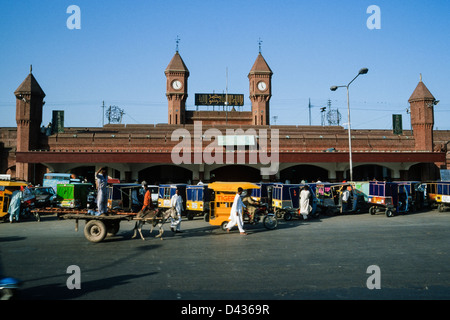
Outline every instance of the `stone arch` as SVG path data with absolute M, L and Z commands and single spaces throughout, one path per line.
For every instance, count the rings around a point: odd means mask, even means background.
M 188 169 L 181 166 L 173 165 L 155 165 L 143 169 L 138 172 L 138 181 L 140 182 L 144 180 L 150 184 L 154 184 L 181 183 L 187 183 L 192 181 L 192 171 Z
M 309 182 L 316 181 L 320 179 L 322 181 L 328 181 L 329 177 L 328 170 L 324 168 L 315 165 L 302 164 L 298 165 L 295 165 L 285 168 L 280 171 L 280 182 L 290 181 L 290 183 L 299 183 L 303 180 Z
M 407 180 L 414 181 L 432 181 L 439 180 L 440 178 L 440 172 L 438 166 L 437 167 L 435 163 L 418 163 L 414 165 L 413 165 L 408 169 L 407 174 Z
M 210 171 L 210 181 L 239 181 L 256 182 L 260 182 L 261 178 L 260 169 L 251 166 L 245 165 L 225 165 L 214 169 Z
M 364 181 L 376 179 L 377 180 L 388 180 L 392 179 L 393 175 L 393 169 L 389 168 L 390 167 L 374 164 L 365 164 L 361 165 L 353 166 L 353 181 Z M 346 176 L 348 177 L 350 176 L 349 171 L 350 170 L 346 170 Z

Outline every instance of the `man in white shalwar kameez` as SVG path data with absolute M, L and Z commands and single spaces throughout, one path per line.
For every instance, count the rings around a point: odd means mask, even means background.
M 229 222 L 226 227 L 228 233 L 233 226 L 237 225 L 241 235 L 246 235 L 246 233 L 244 229 L 243 228 L 243 216 L 242 218 L 243 209 L 245 206 L 241 198 L 241 194 L 243 190 L 243 189 L 239 187 L 232 206 L 229 219 L 230 219 L 230 222 Z
M 308 186 L 304 186 L 302 189 L 302 191 L 300 193 L 300 213 L 303 217 L 304 220 L 307 220 L 308 216 L 311 211 L 310 201 L 311 193 Z
M 172 231 L 177 233 L 181 233 L 181 216 L 183 208 L 183 201 L 178 189 L 176 189 L 176 192 L 174 196 L 172 196 L 171 201 L 171 207 L 175 207 L 177 214 L 178 220 L 174 220 L 171 216 L 171 229 Z

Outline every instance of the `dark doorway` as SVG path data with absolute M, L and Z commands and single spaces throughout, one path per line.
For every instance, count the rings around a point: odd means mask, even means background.
M 181 183 L 185 183 L 192 182 L 192 172 L 189 170 L 182 167 L 171 165 L 159 165 L 144 169 L 138 172 L 138 176 L 139 182 L 145 181 L 150 184 L 158 184 Z
M 237 181 L 256 182 L 260 182 L 261 180 L 260 170 L 248 166 L 242 165 L 227 165 L 229 166 L 224 166 L 211 171 L 210 175 L 211 177 L 210 181 Z
M 290 167 L 285 169 L 280 172 L 280 182 L 284 182 L 288 181 L 291 183 L 300 183 L 303 181 L 308 182 L 319 181 L 317 180 L 324 181 L 328 181 L 328 171 L 322 168 L 316 166 L 310 165 L 295 165 L 297 166 Z

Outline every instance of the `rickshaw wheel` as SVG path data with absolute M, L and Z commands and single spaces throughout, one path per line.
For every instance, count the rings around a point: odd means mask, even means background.
M 223 223 L 222 221 L 221 228 L 223 231 L 227 231 L 227 228 L 226 227 L 228 223 L 228 221 L 224 221 Z
M 394 214 L 393 210 L 389 209 L 386 209 L 385 213 L 387 217 L 393 217 L 394 215 Z
M 87 222 L 85 228 L 84 227 L 84 232 L 86 239 L 93 243 L 100 242 L 106 237 L 106 228 L 105 224 L 101 221 L 97 220 L 89 220 L 91 221 Z
M 278 221 L 276 217 L 272 215 L 268 216 L 265 216 L 263 220 L 263 223 L 266 228 L 270 230 L 272 230 L 276 228 L 278 224 Z
M 283 216 L 284 220 L 287 221 L 291 221 L 292 219 L 293 218 L 291 213 L 289 212 L 285 212 Z
M 371 215 L 375 215 L 376 211 L 376 207 L 373 206 L 369 208 L 369 212 Z
M 205 213 L 204 216 L 204 220 L 205 222 L 209 222 L 209 213 Z

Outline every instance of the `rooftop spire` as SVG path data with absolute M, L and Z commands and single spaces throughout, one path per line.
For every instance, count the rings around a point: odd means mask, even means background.
M 259 48 L 259 52 L 261 55 L 261 46 L 263 41 L 262 41 L 260 37 L 258 41 Z
M 179 45 L 180 39 L 177 34 L 176 43 L 176 52 L 180 51 L 179 50 Z

